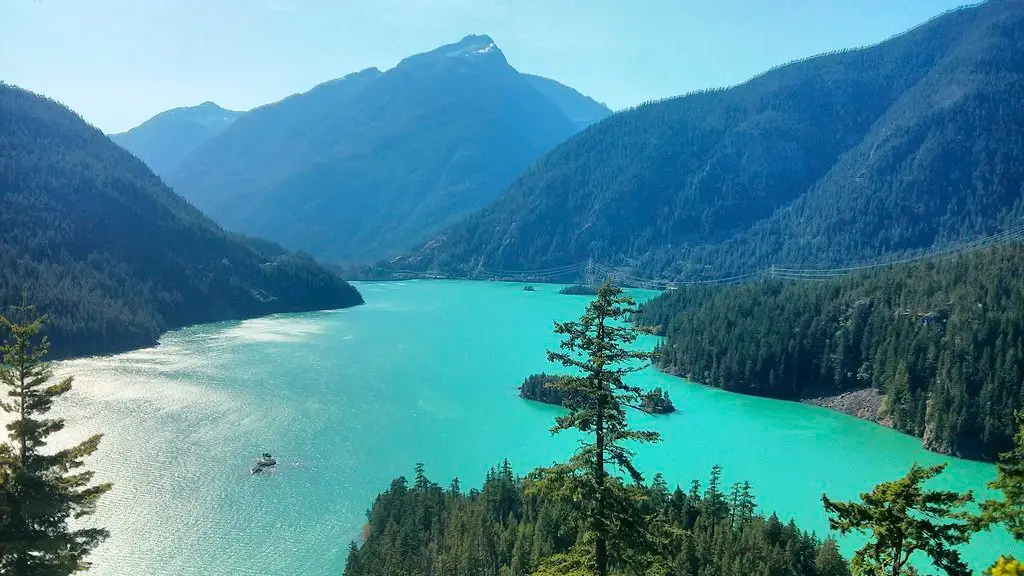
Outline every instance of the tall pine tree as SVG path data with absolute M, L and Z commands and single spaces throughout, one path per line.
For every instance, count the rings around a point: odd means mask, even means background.
M 582 433 L 581 447 L 562 470 L 572 470 L 579 485 L 576 490 L 593 546 L 592 569 L 599 576 L 607 576 L 609 564 L 609 544 L 616 548 L 612 553 L 621 557 L 632 547 L 643 545 L 628 536 L 627 524 L 635 527 L 632 495 L 625 493 L 621 484 L 610 481 L 609 468 L 614 467 L 623 471 L 639 485 L 644 479 L 632 462 L 633 453 L 625 444 L 657 442 L 661 439 L 656 432 L 630 430 L 624 407 L 642 405 L 644 391 L 623 381 L 624 376 L 644 369 L 654 353 L 631 349 L 642 331 L 627 323 L 637 311 L 636 302 L 608 280 L 598 288 L 596 297 L 589 305 L 579 321 L 556 322 L 554 331 L 563 338 L 558 351 L 548 351 L 548 360 L 579 371 L 579 375 L 563 377 L 552 386 L 565 392 L 567 414 L 557 417 L 552 433 L 575 429 Z
M 0 382 L 7 391 L 7 399 L 0 402 L 0 407 L 13 418 L 6 426 L 10 442 L 0 446 L 0 478 L 2 494 L 3 525 L 0 529 L 0 573 L 15 576 L 61 576 L 89 568 L 86 556 L 109 535 L 103 528 L 72 528 L 68 522 L 93 514 L 98 497 L 110 489 L 110 484 L 92 485 L 93 472 L 82 469 L 83 459 L 97 450 L 101 436 L 97 434 L 74 446 L 56 451 L 45 450 L 49 437 L 65 428 L 64 419 L 47 417 L 55 400 L 70 391 L 73 378 L 67 377 L 55 383 L 51 366 L 43 360 L 49 348 L 47 338 L 38 336 L 45 319 L 26 320 L 34 313 L 30 307 L 17 307 L 13 312 L 22 317 L 20 324 L 0 315 L 0 328 L 10 335 L 0 349 Z

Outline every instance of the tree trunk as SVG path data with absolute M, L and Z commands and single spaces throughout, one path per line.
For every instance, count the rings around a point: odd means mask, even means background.
M 596 516 L 597 522 L 595 544 L 595 559 L 597 576 L 607 576 L 607 561 L 605 525 L 604 520 L 605 516 L 604 505 L 604 441 L 603 418 L 603 391 L 598 393 L 597 403 L 598 407 L 595 424 L 596 436 L 596 483 L 597 489 Z
M 24 357 L 27 352 L 27 348 L 19 344 L 21 355 L 18 368 L 19 372 L 20 385 L 19 392 L 20 396 L 19 401 L 21 430 L 19 462 L 22 469 L 24 470 L 26 466 L 27 456 L 27 439 L 25 422 L 27 417 L 26 408 L 26 380 L 25 376 L 26 370 Z
M 902 563 L 900 558 L 902 554 L 902 541 L 897 545 L 893 560 L 892 576 L 900 576 Z
M 606 524 L 604 521 L 606 517 L 604 493 L 605 488 L 604 453 L 605 442 L 603 414 L 605 402 L 605 389 L 600 366 L 598 366 L 595 375 L 597 410 L 595 422 L 596 474 L 595 482 L 597 489 L 596 516 L 597 521 L 595 543 L 595 560 L 597 576 L 607 576 Z M 598 341 L 604 341 L 604 319 L 601 318 L 598 325 Z

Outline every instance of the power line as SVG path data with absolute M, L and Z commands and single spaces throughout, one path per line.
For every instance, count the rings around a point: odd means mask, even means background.
M 663 289 L 679 287 L 735 284 L 762 278 L 789 280 L 826 280 L 873 269 L 921 261 L 946 258 L 995 246 L 1024 241 L 1024 225 L 1019 225 L 995 234 L 922 252 L 902 258 L 868 261 L 835 268 L 793 268 L 773 266 L 727 277 L 683 279 L 647 278 L 634 275 L 632 267 L 613 267 L 595 262 L 591 259 L 582 262 L 532 270 L 508 270 L 479 266 L 471 276 L 477 278 L 484 277 L 497 280 L 543 281 L 564 280 L 573 275 L 577 275 L 577 282 L 586 285 L 595 284 L 598 277 L 611 278 L 614 282 L 623 286 L 652 289 Z M 408 270 L 388 270 L 389 273 L 419 277 L 445 278 L 447 276 Z

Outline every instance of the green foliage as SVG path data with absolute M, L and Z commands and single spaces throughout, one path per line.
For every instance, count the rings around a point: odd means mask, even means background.
M 507 63 L 499 49 L 480 52 L 492 39 L 472 35 L 457 43 L 405 59 L 388 72 L 370 69 L 322 84 L 306 92 L 248 112 L 222 133 L 200 146 L 168 178 L 174 189 L 230 229 L 267 237 L 335 263 L 363 264 L 399 253 L 497 197 L 515 176 L 545 152 L 578 130 L 558 104 L 544 95 Z M 583 96 L 558 93 L 570 99 Z
M 596 287 L 583 284 L 571 284 L 573 285 L 564 286 L 559 290 L 559 294 L 566 295 L 575 295 L 594 296 L 598 293 Z
M 564 405 L 566 392 L 556 385 L 562 378 L 561 376 L 539 373 L 527 377 L 519 388 L 519 394 L 521 398 L 557 405 Z M 659 387 L 643 393 L 641 402 L 637 408 L 649 414 L 667 414 L 675 411 L 675 407 L 670 398 L 668 391 Z
M 704 384 L 744 393 L 788 399 L 843 392 L 870 387 L 887 396 L 879 416 L 901 431 L 923 437 L 927 448 L 965 456 L 991 458 L 1013 446 L 1014 411 L 1024 407 L 1024 280 L 1018 272 L 1024 268 L 1024 246 L 1007 246 L 940 261 L 907 264 L 822 282 L 768 281 L 733 287 L 684 288 L 673 290 L 645 304 L 638 322 L 663 326 L 667 339 L 659 350 L 661 367 Z
M 721 278 L 769 267 L 830 267 L 990 234 L 1024 215 L 1024 111 L 1017 105 L 1024 83 L 1020 62 L 1024 49 L 1024 8 L 1019 3 L 993 1 L 947 14 L 876 46 L 814 57 L 774 69 L 733 88 L 695 93 L 622 111 L 554 149 L 527 169 L 494 204 L 428 240 L 410 255 L 380 266 L 373 274 L 386 276 L 388 267 L 472 277 L 481 268 L 529 271 L 579 263 L 591 257 L 604 265 L 630 267 L 632 275 L 645 278 Z
M 71 447 L 54 451 L 44 451 L 50 436 L 64 429 L 64 419 L 47 417 L 55 401 L 71 390 L 72 378 L 68 377 L 56 383 L 51 382 L 53 375 L 50 365 L 42 360 L 49 348 L 47 340 L 38 336 L 45 320 L 41 318 L 18 323 L 0 315 L 0 326 L 9 336 L 0 349 L 0 382 L 6 390 L 7 400 L 0 401 L 0 407 L 11 419 L 6 426 L 10 443 L 0 446 L 0 555 L 0 573 L 15 576 L 58 576 L 88 569 L 87 554 L 109 535 L 103 528 L 70 526 L 70 522 L 91 515 L 100 496 L 111 488 L 110 484 L 92 484 L 93 472 L 83 470 L 83 459 L 96 451 L 101 437 L 98 433 Z M 28 308 L 17 308 L 15 314 L 27 316 L 34 312 Z
M 917 573 L 909 563 L 914 554 L 920 552 L 926 554 L 936 566 L 951 576 L 970 576 L 970 569 L 960 558 L 959 553 L 954 547 L 968 542 L 976 529 L 970 521 L 971 517 L 961 509 L 973 500 L 971 493 L 926 490 L 922 484 L 943 472 L 945 465 L 926 468 L 914 464 L 906 476 L 899 480 L 879 484 L 869 493 L 860 494 L 861 502 L 842 502 L 830 500 L 826 495 L 821 496 L 826 510 L 830 515 L 829 523 L 831 528 L 843 534 L 853 531 L 870 533 L 869 542 L 856 553 L 851 564 L 855 576 L 897 576 Z
M 674 412 L 676 408 L 672 402 L 668 391 L 656 386 L 654 389 L 644 393 L 639 408 L 646 413 L 655 414 L 666 414 Z
M 531 375 L 524 380 L 519 389 L 521 398 L 557 405 L 563 405 L 565 396 L 565 392 L 554 385 L 563 377 L 555 375 L 551 375 L 544 373 L 540 373 Z
M 46 327 L 56 357 L 109 353 L 154 344 L 162 331 L 189 324 L 241 318 L 273 313 L 345 307 L 363 302 L 355 289 L 305 256 L 289 254 L 275 244 L 228 234 L 175 194 L 142 164 L 68 109 L 52 101 L 12 86 L 0 84 L 0 307 L 21 303 L 24 293 L 50 319 Z
M 344 576 L 590 576 L 595 569 L 586 527 L 567 483 L 550 484 L 551 474 L 539 471 L 524 478 L 514 476 L 507 462 L 489 472 L 482 488 L 468 491 L 446 490 L 428 480 L 411 487 L 403 477 L 392 482 L 390 488 L 378 496 L 369 512 L 362 545 L 351 544 Z M 706 494 L 688 494 L 678 487 L 671 491 L 658 476 L 650 485 L 627 485 L 617 478 L 608 479 L 616 492 L 628 494 L 638 503 L 634 507 L 657 544 L 632 565 L 612 564 L 613 575 L 678 576 L 849 576 L 849 570 L 832 540 L 820 541 L 791 523 L 783 524 L 777 517 L 734 513 L 727 503 L 722 516 L 713 519 L 707 515 Z
M 1022 563 L 1011 556 L 1001 556 L 985 573 L 986 576 L 1024 576 L 1024 563 Z
M 999 474 L 988 486 L 1002 492 L 1002 498 L 985 501 L 981 505 L 981 514 L 974 522 L 979 529 L 988 529 L 994 524 L 1001 523 L 1005 525 L 1016 541 L 1024 541 L 1024 412 L 1017 412 L 1016 417 L 1019 429 L 1015 439 L 1015 449 L 1001 455 L 997 468 Z M 993 576 L 1024 576 L 1024 565 L 1012 556 L 1000 556 L 987 573 Z
M 989 487 L 1002 492 L 1002 499 L 990 500 L 982 503 L 982 521 L 985 526 L 995 523 L 1003 523 L 1016 540 L 1024 540 L 1024 411 L 1016 413 L 1016 420 L 1019 428 L 1015 438 L 1015 446 L 1013 450 L 1002 454 L 997 466 L 998 478 L 990 483 Z
M 622 557 L 645 546 L 646 537 L 635 515 L 633 498 L 614 489 L 615 484 L 608 482 L 606 463 L 625 472 L 637 483 L 642 482 L 642 476 L 632 463 L 632 450 L 626 445 L 660 441 L 656 432 L 630 430 L 624 407 L 639 405 L 644 399 L 643 391 L 624 382 L 623 377 L 644 368 L 654 354 L 631 349 L 641 331 L 625 323 L 637 312 L 635 302 L 619 288 L 607 281 L 598 288 L 596 297 L 589 305 L 579 321 L 555 322 L 555 333 L 563 337 L 558 351 L 548 351 L 548 360 L 578 371 L 578 375 L 563 376 L 550 386 L 564 393 L 563 404 L 569 413 L 557 417 L 552 433 L 575 429 L 585 435 L 576 454 L 565 464 L 553 468 L 549 473 L 569 483 L 577 496 L 574 500 L 586 520 L 587 534 L 593 537 L 595 574 L 606 575 L 609 558 Z

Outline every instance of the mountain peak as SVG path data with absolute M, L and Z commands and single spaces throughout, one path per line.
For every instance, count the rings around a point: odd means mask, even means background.
M 441 46 L 431 51 L 405 58 L 400 62 L 399 66 L 407 65 L 411 63 L 422 63 L 430 61 L 443 61 L 449 59 L 474 59 L 486 58 L 495 59 L 503 63 L 506 62 L 503 54 L 491 37 L 487 35 L 469 34 L 457 42 Z
M 442 48 L 451 48 L 446 55 L 450 57 L 469 57 L 492 54 L 502 54 L 496 45 L 492 38 L 486 35 L 468 35 L 457 43 Z

